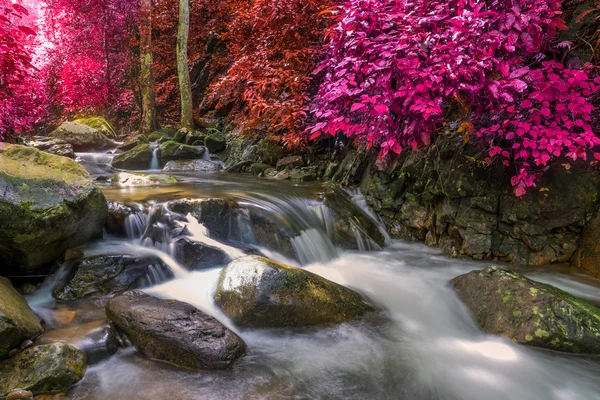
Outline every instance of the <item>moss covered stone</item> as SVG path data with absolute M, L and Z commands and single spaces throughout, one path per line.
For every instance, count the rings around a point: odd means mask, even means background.
M 215 302 L 221 309 L 236 325 L 244 327 L 291 327 L 309 326 L 345 322 L 374 309 L 358 293 L 305 270 L 286 265 L 260 256 L 247 256 L 231 262 L 221 273 L 215 294 Z
M 115 146 L 116 145 L 101 132 L 88 126 L 72 122 L 65 122 L 59 126 L 56 130 L 49 135 L 50 138 L 60 139 L 72 145 L 75 151 L 89 151 L 100 150 Z
M 38 336 L 43 332 L 41 325 L 37 318 L 29 307 L 24 297 L 15 290 L 8 279 L 0 277 L 0 360 L 6 358 L 11 349 L 17 347 L 26 339 L 33 339 Z
M 31 391 L 35 394 L 56 393 L 64 391 L 82 379 L 87 366 L 85 353 L 63 343 L 53 343 L 53 344 L 30 347 L 11 359 L 0 362 L 0 396 L 4 395 L 17 388 Z
M 162 164 L 166 164 L 168 161 L 175 160 L 184 160 L 201 159 L 205 151 L 203 147 L 196 147 L 183 144 L 179 143 L 175 141 L 167 141 L 161 145 L 159 149 L 157 155 L 159 160 Z
M 225 140 L 222 136 L 218 135 L 212 135 L 205 137 L 204 142 L 205 146 L 206 146 L 210 153 L 217 153 L 222 151 L 226 149 L 226 145 L 227 145 Z
M 113 167 L 121 169 L 138 170 L 142 170 L 150 168 L 151 161 L 153 156 L 153 151 L 149 144 L 140 144 L 134 148 L 118 155 L 113 159 L 112 164 Z
M 106 136 L 112 138 L 116 138 L 117 136 L 115 129 L 113 127 L 104 117 L 97 117 L 81 118 L 73 121 L 73 123 L 84 125 L 97 130 L 102 133 Z
M 497 267 L 489 267 L 482 270 L 471 272 L 452 279 L 451 283 L 461 299 L 471 311 L 476 321 L 486 332 L 507 337 L 518 343 L 565 352 L 600 354 L 600 309 L 553 286 L 533 281 L 517 273 Z
M 108 209 L 105 197 L 97 187 L 93 185 L 92 179 L 86 170 L 76 162 L 70 159 L 42 152 L 36 149 L 16 145 L 0 144 L 0 236 L 0 275 L 27 274 L 45 273 L 49 264 L 57 259 L 68 248 L 75 247 L 101 235 L 103 226 L 108 214 Z
M 158 174 L 151 174 L 151 175 L 140 173 L 130 173 L 120 172 L 112 175 L 111 181 L 113 184 L 121 186 L 136 187 L 151 186 L 173 184 L 179 181 L 176 177 L 170 175 Z

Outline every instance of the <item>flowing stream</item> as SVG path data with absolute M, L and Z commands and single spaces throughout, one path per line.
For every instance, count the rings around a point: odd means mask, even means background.
M 439 251 L 417 244 L 387 240 L 382 250 L 358 224 L 348 223 L 354 240 L 340 242 L 340 211 L 323 200 L 327 188 L 319 184 L 298 184 L 215 173 L 182 177 L 179 184 L 148 187 L 117 187 L 107 184 L 103 188 L 108 200 L 127 204 L 136 211 L 125 220 L 127 238 L 108 235 L 102 240 L 82 247 L 86 255 L 125 254 L 158 256 L 169 268 L 173 278 L 169 280 L 158 273 L 151 282 L 159 283 L 144 290 L 153 295 L 188 302 L 214 316 L 237 332 L 248 344 L 249 353 L 231 369 L 223 371 L 191 371 L 144 358 L 132 348 L 122 349 L 109 359 L 89 367 L 84 379 L 67 394 L 74 399 L 447 399 L 589 400 L 600 399 L 600 359 L 559 353 L 524 347 L 505 339 L 488 335 L 480 330 L 448 284 L 451 278 L 489 264 L 445 258 Z M 238 330 L 214 305 L 211 297 L 223 264 L 191 272 L 176 261 L 174 242 L 183 232 L 189 240 L 217 248 L 231 259 L 255 252 L 301 267 L 361 292 L 385 310 L 385 318 L 366 317 L 360 320 L 335 326 L 304 329 Z M 71 303 L 51 301 L 49 288 L 62 278 L 59 272 L 54 280 L 28 298 L 32 307 L 47 320 L 58 320 L 67 312 L 77 315 L 67 326 L 102 319 L 105 301 L 93 300 Z M 557 269 L 524 270 L 534 279 L 550 283 L 596 303 L 600 303 L 599 282 Z M 235 211 L 215 222 L 210 207 L 200 213 L 176 212 L 175 202 L 185 199 L 221 199 L 235 203 Z M 272 232 L 290 232 L 288 238 L 279 235 L 269 242 L 262 241 L 256 221 L 257 215 L 277 228 Z M 375 217 L 366 207 L 360 192 L 350 192 L 346 206 L 358 215 Z M 221 235 L 214 235 L 211 226 L 219 229 Z

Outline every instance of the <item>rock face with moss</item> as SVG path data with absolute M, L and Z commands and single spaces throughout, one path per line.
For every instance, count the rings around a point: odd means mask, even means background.
M 49 264 L 59 258 L 66 249 L 75 247 L 101 235 L 103 226 L 108 213 L 106 200 L 101 191 L 94 185 L 90 176 L 82 166 L 70 159 L 41 152 L 36 149 L 16 145 L 0 144 L 0 232 L 0 275 L 45 273 Z
M 6 358 L 10 350 L 20 345 L 24 340 L 33 339 L 40 335 L 43 331 L 39 321 L 30 308 L 23 296 L 16 291 L 8 279 L 0 277 L 0 360 Z
M 575 353 L 587 353 L 600 354 L 600 309 L 553 286 L 533 281 L 517 273 L 497 267 L 489 267 L 479 271 L 474 271 L 455 278 L 450 282 L 461 299 L 471 311 L 476 321 L 486 332 L 507 337 L 519 343 L 554 350 Z
M 188 304 L 173 300 L 159 299 L 137 291 L 128 292 L 109 301 L 106 307 L 107 315 L 130 340 L 141 353 L 151 358 L 167 361 L 180 366 L 195 369 L 224 369 L 229 367 L 238 359 L 245 354 L 246 346 L 242 339 L 214 318 Z
M 68 345 L 60 343 L 36 346 L 28 348 L 11 359 L 0 362 L 0 396 L 5 395 L 14 389 L 22 389 L 29 390 L 36 394 L 58 393 L 64 391 L 81 380 L 84 375 L 86 367 L 86 357 L 84 353 Z
M 101 132 L 88 126 L 72 122 L 65 122 L 59 126 L 56 130 L 49 135 L 50 138 L 60 139 L 72 145 L 75 151 L 89 151 L 100 150 L 112 147 L 116 147 L 116 145 Z
M 173 184 L 178 182 L 178 180 L 175 176 L 160 174 L 152 174 L 134 173 L 118 172 L 111 177 L 111 182 L 116 185 L 123 186 L 139 187 L 160 185 L 167 184 Z
M 358 293 L 305 270 L 286 265 L 260 256 L 246 256 L 230 263 L 221 273 L 215 294 L 215 302 L 237 326 L 262 328 L 271 327 L 298 327 L 347 322 L 374 309 Z
M 163 165 L 172 160 L 186 160 L 201 159 L 205 151 L 203 147 L 196 147 L 183 144 L 172 141 L 167 141 L 161 145 L 158 151 L 158 159 Z
M 105 118 L 101 117 L 89 117 L 87 118 L 82 118 L 74 120 L 73 123 L 84 125 L 97 130 L 106 136 L 110 138 L 117 138 L 117 135 L 113 127 Z
M 132 149 L 124 152 L 115 157 L 112 162 L 112 166 L 119 169 L 136 170 L 142 170 L 149 169 L 153 155 L 153 151 L 149 144 L 140 144 Z
M 74 300 L 99 296 L 126 291 L 130 289 L 141 288 L 155 284 L 173 277 L 169 268 L 157 257 L 138 257 L 122 255 L 112 255 L 110 256 L 97 256 L 81 260 L 75 263 L 72 275 L 65 284 L 57 286 L 53 293 L 54 297 L 60 300 Z

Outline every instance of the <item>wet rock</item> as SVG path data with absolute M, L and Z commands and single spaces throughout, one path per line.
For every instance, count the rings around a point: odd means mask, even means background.
M 581 237 L 581 242 L 576 257 L 573 258 L 572 263 L 575 267 L 582 272 L 595 277 L 600 278 L 600 212 L 597 212 L 591 220 L 587 223 L 582 232 Z
M 174 141 L 167 141 L 161 145 L 158 151 L 157 155 L 159 160 L 163 165 L 172 160 L 188 160 L 201 159 L 205 151 L 203 147 L 196 147 L 190 146 L 183 144 L 178 143 Z
M 207 268 L 223 265 L 231 261 L 228 255 L 218 248 L 211 247 L 201 243 L 193 241 L 185 237 L 175 240 L 175 256 L 176 260 L 189 269 L 197 270 Z
M 12 391 L 6 396 L 6 400 L 27 400 L 33 398 L 33 393 L 30 391 L 21 389 L 17 389 Z
M 474 271 L 454 278 L 451 283 L 460 298 L 471 311 L 476 322 L 488 333 L 504 336 L 518 343 L 565 352 L 600 354 L 600 309 L 553 286 L 533 281 L 517 273 L 498 267 L 488 267 L 482 270 Z
M 111 178 L 112 183 L 116 185 L 123 186 L 141 187 L 144 186 L 153 186 L 167 184 L 173 184 L 179 181 L 176 177 L 170 175 L 156 174 L 148 174 L 119 172 L 113 175 Z
M 60 139 L 72 145 L 75 151 L 90 151 L 101 150 L 112 147 L 116 147 L 116 145 L 101 132 L 93 128 L 84 125 L 71 122 L 66 122 L 62 124 L 53 132 L 48 136 L 49 138 Z
M 99 164 L 92 161 L 86 160 L 78 160 L 79 164 L 93 177 L 96 179 L 100 179 L 102 177 L 106 177 L 106 180 L 109 180 L 110 178 L 117 170 L 111 166 L 106 164 Z
M 72 145 L 61 139 L 44 138 L 37 141 L 31 143 L 31 146 L 38 149 L 38 150 L 47 152 L 53 154 L 70 158 L 75 159 L 75 154 Z
M 151 358 L 167 361 L 180 366 L 195 369 L 224 369 L 229 367 L 238 359 L 245 354 L 246 346 L 242 339 L 215 319 L 188 304 L 173 300 L 159 299 L 137 291 L 128 292 L 109 301 L 106 307 L 107 315 L 131 341 L 139 352 Z
M 136 136 L 126 140 L 126 141 L 121 144 L 117 146 L 117 150 L 123 151 L 127 151 L 132 149 L 143 143 L 144 139 L 140 136 Z
M 305 182 L 311 182 L 316 180 L 316 175 L 313 171 L 293 170 L 290 176 L 292 180 L 296 181 Z
M 28 349 L 11 359 L 0 362 L 0 395 L 6 395 L 14 389 L 28 390 L 36 394 L 61 392 L 83 379 L 86 367 L 86 357 L 84 353 L 70 346 L 60 343 L 54 343 L 47 345 L 35 346 Z
M 126 235 L 126 219 L 131 215 L 137 213 L 141 211 L 140 209 L 131 207 L 125 204 L 114 202 L 108 202 L 108 217 L 105 226 L 106 233 L 118 235 L 122 236 Z
M 94 238 L 101 236 L 103 226 L 107 216 L 107 205 L 104 195 L 94 184 L 89 174 L 77 163 L 70 159 L 49 154 L 32 148 L 15 145 L 0 144 L 0 222 L 0 275 L 47 273 L 51 263 L 60 257 L 66 249 L 76 247 Z
M 238 216 L 238 205 L 233 201 L 217 198 L 206 198 L 204 199 L 185 199 L 174 201 L 169 203 L 169 208 L 174 212 L 185 215 L 190 214 L 206 227 L 211 238 L 222 240 L 230 239 L 230 227 L 234 223 L 234 219 Z
M 118 351 L 119 345 L 119 338 L 118 333 L 110 321 L 93 321 L 86 323 L 80 324 L 60 329 L 56 329 L 45 332 L 34 344 L 39 345 L 50 344 L 58 342 L 67 344 L 79 350 L 83 351 L 86 355 L 88 365 L 92 365 L 102 361 L 113 355 Z
M 6 358 L 11 350 L 19 346 L 23 341 L 37 337 L 43 332 L 42 328 L 38 319 L 28 305 L 24 297 L 15 290 L 9 280 L 0 276 L 0 360 Z
M 267 327 L 306 326 L 345 322 L 362 315 L 373 309 L 358 293 L 305 270 L 286 265 L 260 256 L 246 256 L 230 263 L 221 273 L 215 294 L 215 302 L 228 317 L 237 325 L 244 327 Z
M 204 143 L 206 147 L 209 151 L 211 153 L 217 153 L 222 151 L 225 150 L 226 146 L 226 142 L 224 138 L 218 136 L 212 135 L 213 136 L 208 136 L 204 138 Z
M 123 255 L 113 255 L 111 256 L 97 256 L 81 260 L 74 265 L 72 275 L 67 282 L 56 287 L 52 293 L 55 298 L 61 300 L 74 300 L 107 295 L 113 293 L 123 292 L 130 289 L 146 287 L 164 281 L 173 277 L 172 272 L 158 257 L 139 257 Z
M 277 169 L 284 169 L 289 167 L 291 169 L 298 167 L 301 167 L 304 163 L 302 156 L 297 155 L 295 156 L 290 156 L 283 158 L 278 161 L 276 165 Z
M 204 160 L 177 160 L 167 162 L 163 169 L 164 172 L 212 172 L 219 171 L 223 168 L 221 166 L 212 162 Z
M 113 168 L 132 170 L 142 170 L 149 169 L 153 155 L 153 151 L 149 144 L 140 144 L 134 148 L 118 155 L 113 159 L 112 164 Z

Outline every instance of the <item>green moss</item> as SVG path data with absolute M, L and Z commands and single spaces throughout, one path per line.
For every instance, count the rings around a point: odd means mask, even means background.
M 87 118 L 81 118 L 72 122 L 88 126 L 97 130 L 103 133 L 107 136 L 111 137 L 116 138 L 117 136 L 116 132 L 111 124 L 107 120 L 102 117 L 91 117 Z

